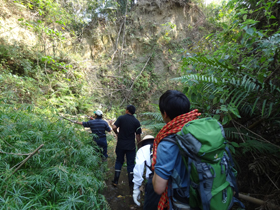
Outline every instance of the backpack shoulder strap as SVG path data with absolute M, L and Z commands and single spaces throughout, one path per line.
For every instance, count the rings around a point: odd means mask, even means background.
M 171 138 L 177 134 L 172 134 L 174 135 L 170 135 L 166 137 L 163 139 L 161 140 L 163 141 L 167 141 L 171 142 L 175 144 L 177 144 L 176 140 L 173 138 Z M 150 159 L 152 164 L 153 150 L 152 152 L 153 146 L 153 144 L 150 144 Z M 151 170 L 152 172 L 151 166 L 148 165 L 146 159 L 145 162 L 145 166 Z
M 167 141 L 171 142 L 175 144 L 177 144 L 177 141 L 173 138 L 168 136 L 168 137 L 163 138 L 162 141 Z
M 150 144 L 150 161 L 152 164 L 153 151 L 152 152 L 153 148 L 153 144 Z M 148 165 L 146 159 L 145 162 L 144 162 L 146 167 L 150 169 L 152 172 L 152 170 L 151 166 Z
M 163 138 L 161 141 L 168 141 L 178 145 L 177 142 L 176 137 L 175 139 L 176 135 L 177 134 L 172 134 L 168 136 Z
M 179 150 L 181 154 L 182 158 L 183 161 L 186 168 L 188 168 L 187 181 L 187 189 L 182 189 L 180 185 L 181 180 L 179 175 L 176 171 L 175 175 L 174 172 L 169 180 L 169 183 L 171 183 L 170 187 L 168 189 L 168 193 L 173 196 L 173 181 L 175 182 L 178 188 L 177 189 L 181 196 L 184 197 L 188 197 L 189 199 L 189 195 L 190 177 L 190 167 L 191 159 L 187 159 L 187 158 L 182 155 L 182 151 L 180 150 Z M 170 135 L 162 139 L 162 141 L 168 141 L 173 143 L 179 146 L 178 141 L 175 137 L 176 137 L 176 134 L 172 134 L 174 135 Z M 189 162 L 187 161 L 189 160 Z

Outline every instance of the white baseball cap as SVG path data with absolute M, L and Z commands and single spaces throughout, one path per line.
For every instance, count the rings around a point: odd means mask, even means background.
M 96 110 L 95 112 L 94 110 L 94 114 L 96 114 L 98 116 L 102 116 L 103 114 L 104 113 L 100 110 Z

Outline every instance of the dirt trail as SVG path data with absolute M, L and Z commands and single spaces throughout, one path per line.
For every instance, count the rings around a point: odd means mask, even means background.
M 114 177 L 114 170 L 116 155 L 114 152 L 116 142 L 108 142 L 108 154 L 109 156 L 107 160 L 108 171 L 106 175 L 106 179 L 105 181 L 107 186 L 103 191 L 102 193 L 105 197 L 110 206 L 111 210 L 138 210 L 142 209 L 143 201 L 143 194 L 141 197 L 141 206 L 139 207 L 135 204 L 134 204 L 132 196 L 129 189 L 128 182 L 128 177 L 126 169 L 126 163 L 122 168 L 118 186 L 117 188 L 113 187 L 111 183 Z

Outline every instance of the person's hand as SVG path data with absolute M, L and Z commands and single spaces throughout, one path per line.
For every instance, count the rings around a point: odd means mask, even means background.
M 140 206 L 140 202 L 137 200 L 140 199 L 140 189 L 138 188 L 136 189 L 134 189 L 133 192 L 133 199 L 135 204 L 139 206 Z

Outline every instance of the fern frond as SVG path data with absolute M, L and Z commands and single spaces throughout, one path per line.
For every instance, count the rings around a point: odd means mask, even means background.
M 154 119 L 158 122 L 163 122 L 163 120 L 160 112 L 146 112 L 141 115 L 151 117 Z
M 253 139 L 247 139 L 246 142 L 240 144 L 240 147 L 242 147 L 242 150 L 244 154 L 248 152 L 255 152 L 265 154 L 265 153 L 269 154 L 273 154 L 278 152 L 278 148 L 271 144 L 270 144 Z
M 224 128 L 226 138 L 229 139 L 237 139 L 239 138 L 239 134 L 238 136 L 237 131 L 235 127 L 226 127 L 228 128 Z
M 202 65 L 205 65 L 222 70 L 228 70 L 230 71 L 235 69 L 233 69 L 219 61 L 218 59 L 214 58 L 208 58 L 204 56 L 200 56 L 202 57 L 191 57 L 183 58 L 183 64 L 187 65 L 190 64 L 194 63 Z
M 252 112 L 252 108 L 251 104 L 247 103 L 244 103 L 243 106 L 242 105 L 239 109 L 241 115 L 246 116 L 250 116 L 250 115 Z M 240 103 L 238 106 L 239 108 Z
M 200 81 L 210 83 L 218 83 L 219 81 L 216 77 L 212 75 L 212 76 L 199 75 L 195 74 L 188 74 L 190 75 L 186 75 L 179 77 L 170 79 L 173 81 L 182 81 L 184 83 L 190 80 L 193 81 Z

